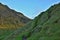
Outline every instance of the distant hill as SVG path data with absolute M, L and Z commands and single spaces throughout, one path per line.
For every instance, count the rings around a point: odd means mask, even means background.
M 23 26 L 30 21 L 32 20 L 28 18 L 21 13 L 19 12 L 14 11 L 16 10 L 11 9 L 6 5 L 4 5 L 0 3 L 0 28 L 17 28 Z
M 25 26 L 25 27 L 20 29 L 16 31 L 8 37 L 6 37 L 6 40 L 26 40 L 24 39 L 29 40 L 60 40 L 60 3 L 58 4 L 56 4 L 50 7 L 47 11 L 43 12 L 39 15 L 32 21 Z M 15 34 L 15 32 L 16 32 L 16 33 Z

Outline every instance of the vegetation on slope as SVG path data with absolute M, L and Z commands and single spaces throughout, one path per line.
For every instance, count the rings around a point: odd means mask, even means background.
M 25 40 L 26 39 L 26 40 L 60 40 L 60 3 L 59 4 L 55 4 L 54 6 L 51 6 L 47 11 L 43 12 L 39 15 L 34 20 L 29 23 L 24 27 L 18 30 L 16 32 L 18 32 L 19 31 L 19 34 L 17 33 L 15 34 L 14 32 L 11 36 L 9 36 L 8 38 L 6 38 L 6 40 Z M 20 31 L 19 30 L 20 30 Z M 13 35 L 14 34 L 14 35 Z
M 30 19 L 26 17 L 21 13 L 20 12 L 16 12 L 16 11 L 11 9 L 5 5 L 4 5 L 0 3 L 0 28 L 17 28 L 25 25 L 25 24 L 31 20 L 32 19 Z

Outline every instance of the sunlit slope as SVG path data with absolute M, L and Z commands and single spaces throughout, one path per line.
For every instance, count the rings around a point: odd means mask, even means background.
M 11 9 L 7 6 L 0 3 L 0 28 L 15 28 L 25 25 L 28 21 L 29 23 L 30 19 L 26 17 L 21 13 L 20 12 L 16 12 L 16 11 Z

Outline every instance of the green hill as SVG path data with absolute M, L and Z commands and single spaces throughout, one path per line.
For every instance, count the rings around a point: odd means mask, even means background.
M 39 15 L 33 20 L 25 26 L 17 30 L 13 33 L 4 39 L 5 40 L 26 40 L 24 39 L 29 40 L 60 40 L 60 3 L 58 4 L 56 4 L 50 7 L 48 10 L 43 12 Z

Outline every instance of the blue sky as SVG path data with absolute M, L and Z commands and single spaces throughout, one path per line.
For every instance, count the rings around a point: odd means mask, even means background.
M 32 19 L 42 12 L 43 11 L 47 10 L 51 5 L 55 4 L 60 2 L 60 0 L 0 0 L 0 2 L 6 5 L 12 9 L 17 10 L 15 11 L 21 12 L 26 16 Z

